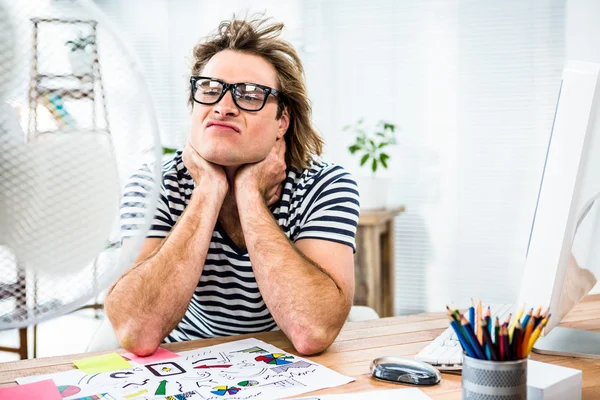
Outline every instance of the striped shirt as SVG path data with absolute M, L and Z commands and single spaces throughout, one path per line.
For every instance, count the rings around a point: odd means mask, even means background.
M 165 342 L 170 342 L 266 331 L 277 329 L 277 325 L 262 299 L 252 268 L 247 250 L 239 248 L 227 235 L 217 221 L 201 276 L 184 317 L 173 331 L 165 338 Z M 355 237 L 359 214 L 359 200 L 357 186 L 351 175 L 340 166 L 315 160 L 307 170 L 288 170 L 280 201 L 270 208 L 274 218 L 291 242 L 307 238 L 319 239 L 345 244 L 355 250 Z M 146 236 L 150 238 L 166 238 L 190 201 L 194 183 L 184 164 L 180 150 L 169 160 L 163 163 L 162 179 L 157 207 L 150 230 Z M 149 168 L 141 168 L 126 184 L 121 204 L 121 233 L 123 238 L 134 236 L 143 224 L 149 191 L 153 186 L 153 179 Z

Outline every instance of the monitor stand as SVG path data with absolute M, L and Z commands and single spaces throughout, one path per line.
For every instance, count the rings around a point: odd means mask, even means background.
M 539 338 L 533 348 L 533 352 L 541 354 L 567 356 L 572 357 L 600 359 L 600 332 L 587 331 L 585 330 L 560 327 L 555 327 L 545 336 Z

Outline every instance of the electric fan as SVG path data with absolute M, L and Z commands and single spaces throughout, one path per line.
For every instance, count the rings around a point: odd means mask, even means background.
M 138 196 L 146 210 L 145 223 L 132 228 L 137 232 L 130 246 L 121 248 L 119 236 L 119 214 L 121 193 L 129 177 L 146 164 L 154 182 L 160 182 L 161 149 L 153 106 L 138 65 L 109 21 L 91 1 L 59 0 L 34 0 L 24 1 L 0 0 L 0 330 L 24 327 L 77 309 L 110 285 L 134 260 L 144 239 L 154 212 L 159 184 L 148 188 Z

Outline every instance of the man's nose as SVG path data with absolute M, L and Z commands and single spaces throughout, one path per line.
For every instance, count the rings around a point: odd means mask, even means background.
M 239 113 L 239 109 L 236 105 L 233 99 L 233 95 L 232 90 L 227 90 L 222 99 L 218 103 L 213 106 L 213 111 L 217 114 L 224 116 L 237 116 Z

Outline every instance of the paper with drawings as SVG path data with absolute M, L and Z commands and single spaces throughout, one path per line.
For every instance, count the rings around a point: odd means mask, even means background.
M 71 400 L 99 393 L 108 393 L 116 398 L 153 399 L 190 392 L 195 393 L 194 398 L 205 400 L 241 400 L 258 398 L 263 399 L 287 397 L 348 383 L 354 380 L 309 360 L 287 353 L 267 343 L 252 338 L 178 353 L 178 358 L 139 365 L 125 370 L 89 375 L 79 370 L 16 379 L 19 384 L 34 382 L 45 379 L 52 379 L 60 387 L 69 387 L 69 395 L 63 398 Z

